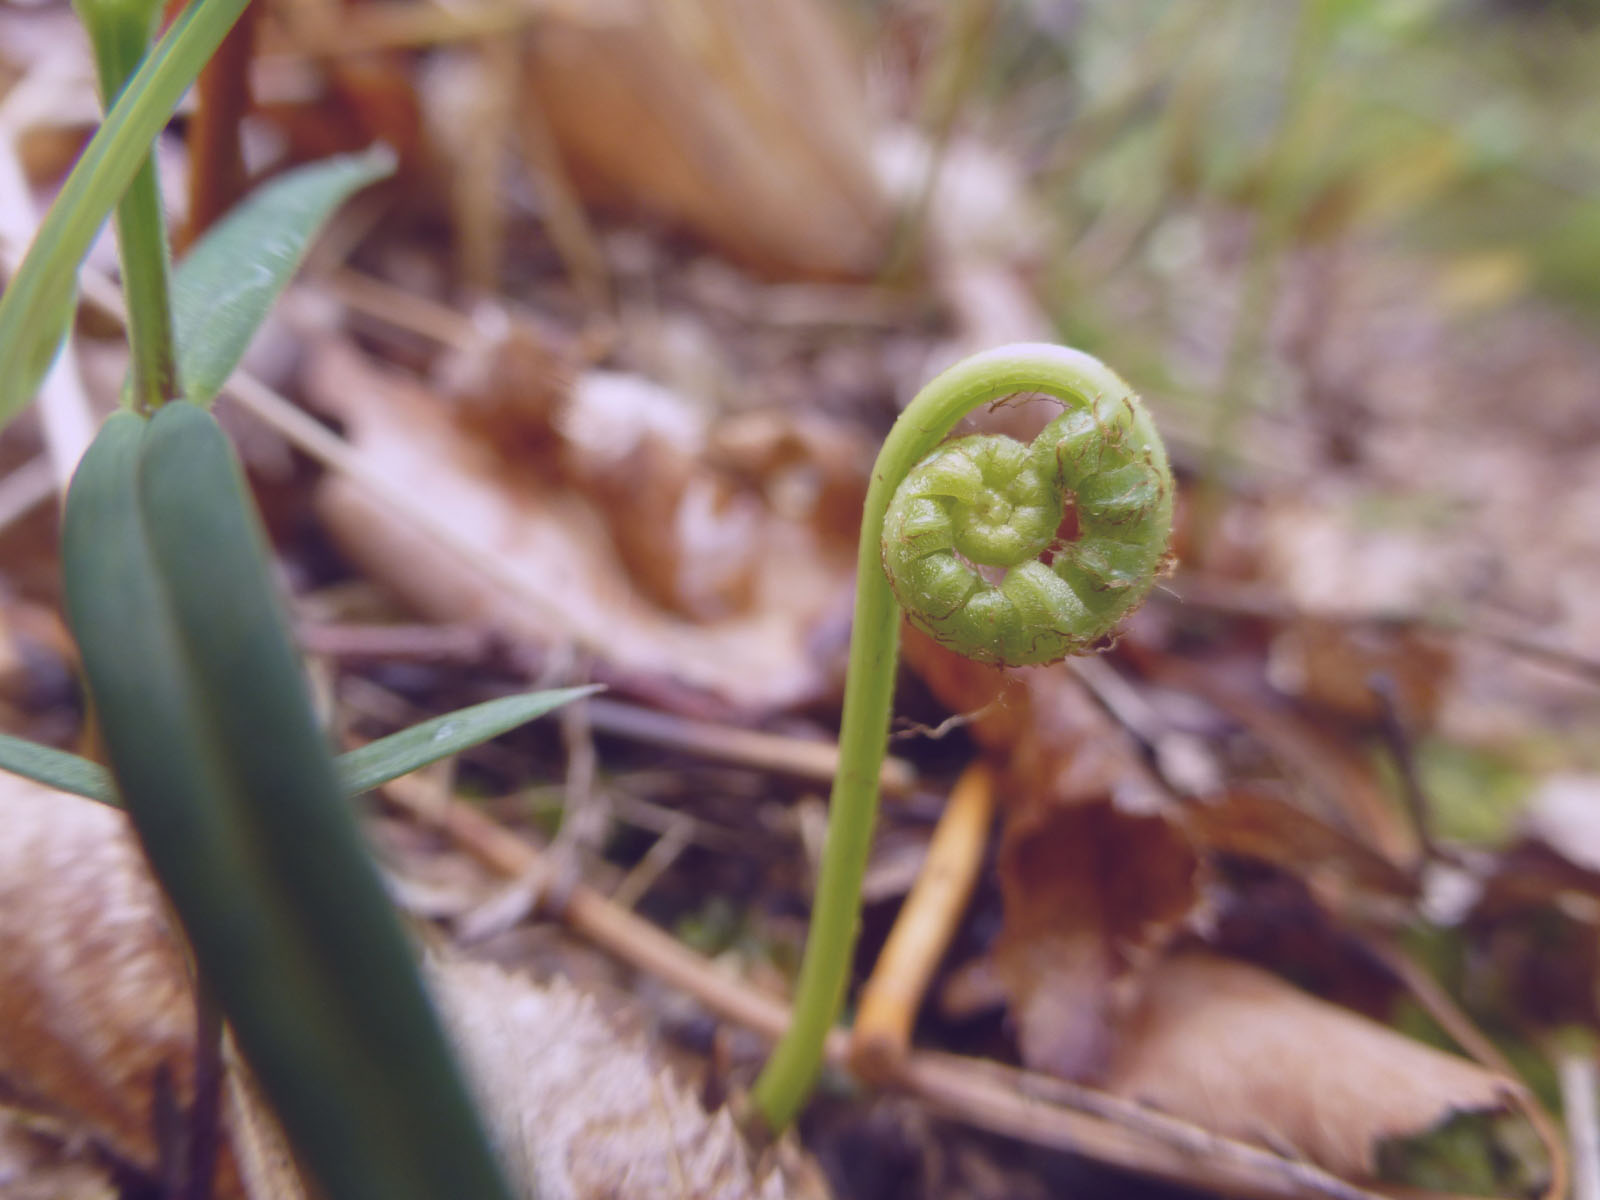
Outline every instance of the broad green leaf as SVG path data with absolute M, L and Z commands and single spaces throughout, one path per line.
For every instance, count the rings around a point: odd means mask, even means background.
M 520 694 L 493 700 L 433 718 L 341 756 L 338 765 L 341 782 L 349 795 L 357 794 L 497 736 L 564 705 L 600 690 L 596 685 Z
M 493 700 L 433 718 L 340 756 L 336 765 L 345 794 L 355 796 L 453 754 L 469 749 L 571 702 L 601 690 L 597 685 L 520 694 Z M 47 786 L 120 808 L 111 774 L 100 765 L 75 755 L 0 732 L 0 768 Z
M 116 807 L 120 806 L 111 776 L 105 768 L 75 755 L 6 734 L 0 734 L 0 768 L 55 789 L 85 797 Z
M 237 364 L 273 304 L 298 268 L 313 237 L 331 214 L 348 196 L 395 170 L 395 153 L 381 145 L 361 154 L 342 156 L 291 170 L 257 189 L 194 246 L 174 274 L 173 309 L 180 386 L 187 401 L 203 405 L 212 402 Z
M 71 317 L 77 272 L 91 242 L 145 160 L 151 146 L 183 94 L 245 8 L 249 0 L 194 0 L 145 59 L 83 152 L 38 231 L 25 260 L 0 296 L 0 427 L 7 423 L 30 401 L 54 359 Z

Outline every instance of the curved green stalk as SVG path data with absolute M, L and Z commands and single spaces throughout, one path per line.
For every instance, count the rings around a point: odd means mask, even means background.
M 169 248 L 153 152 L 147 154 L 115 211 L 132 359 L 131 382 L 127 397 L 136 408 L 154 409 L 176 394 L 173 328 L 169 282 Z M 109 111 L 147 52 L 161 6 L 142 0 L 76 0 L 75 6 L 92 40 L 104 107 Z
M 1055 345 L 1015 345 L 969 357 L 928 384 L 899 417 L 880 450 L 865 502 L 859 546 L 857 593 L 840 740 L 840 765 L 830 800 L 830 816 L 811 924 L 797 986 L 792 1023 L 754 1087 L 756 1109 L 773 1132 L 787 1128 L 807 1099 L 821 1066 L 826 1038 L 842 1002 L 858 928 L 861 888 L 876 817 L 879 772 L 884 755 L 896 672 L 901 608 L 883 564 L 893 549 L 885 539 L 885 525 L 903 482 L 928 461 L 957 423 L 979 406 L 1015 394 L 1044 393 L 1120 433 L 1120 447 L 1154 473 L 1158 486 L 1141 518 L 1148 526 L 1119 540 L 1156 549 L 1154 568 L 1142 580 L 1118 588 L 1115 604 L 1088 598 L 1099 619 L 1110 618 L 1098 635 L 1072 630 L 1073 649 L 1102 635 L 1147 592 L 1165 559 L 1173 490 L 1164 451 L 1127 384 L 1094 357 Z M 1047 446 L 1062 486 L 1077 489 L 1067 497 L 1079 508 L 1086 483 L 1062 467 L 1081 454 L 1077 442 L 1063 450 Z M 1070 543 L 1046 538 L 1057 578 L 1074 570 Z M 1128 469 L 1126 458 L 1098 448 L 1089 451 L 1102 475 Z M 1114 409 L 1130 414 L 1127 422 L 1103 423 L 1100 415 Z M 1007 634 L 982 640 L 989 651 L 1018 638 Z M 984 654 L 986 661 L 1007 662 L 1003 654 Z

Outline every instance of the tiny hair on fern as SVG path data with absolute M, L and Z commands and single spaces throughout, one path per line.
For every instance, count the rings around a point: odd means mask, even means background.
M 895 679 L 902 616 L 949 649 L 994 666 L 1044 665 L 1101 645 L 1168 567 L 1174 488 L 1165 449 L 1147 411 L 1128 385 L 1100 361 L 1080 351 L 1047 344 L 1017 344 L 972 355 L 939 375 L 919 392 L 890 430 L 875 464 L 863 510 L 854 619 L 840 735 L 840 762 L 830 798 L 828 831 L 790 1027 L 754 1085 L 754 1108 L 771 1131 L 786 1129 L 804 1104 L 820 1071 L 826 1038 L 842 1004 L 859 921 L 861 888 L 873 831 Z M 997 434 L 945 440 L 958 422 L 979 407 L 1015 395 L 1043 395 L 1064 408 L 1029 445 Z

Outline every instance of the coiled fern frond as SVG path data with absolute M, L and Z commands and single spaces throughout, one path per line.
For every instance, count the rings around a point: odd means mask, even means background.
M 889 504 L 882 535 L 882 560 L 896 599 L 912 623 L 955 651 L 981 662 L 1014 666 L 1048 663 L 1088 649 L 1105 639 L 1124 615 L 1140 603 L 1165 565 L 1174 491 L 1165 452 L 1145 410 L 1125 387 L 1115 391 L 1058 396 L 1070 406 L 1027 445 L 1003 435 L 976 435 L 948 441 L 916 465 L 899 485 Z

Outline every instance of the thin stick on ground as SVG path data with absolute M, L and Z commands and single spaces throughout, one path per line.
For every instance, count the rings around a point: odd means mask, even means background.
M 947 950 L 979 876 L 994 806 L 993 772 L 980 761 L 968 767 L 957 781 L 934 833 L 915 884 L 906 899 L 861 996 L 851 1037 L 850 1062 L 857 1074 L 870 1079 L 888 1078 L 909 1053 L 912 1028 L 934 971 Z
M 1592 1053 L 1561 1052 L 1558 1057 L 1557 1066 L 1573 1161 L 1573 1200 L 1600 1200 L 1600 1113 L 1597 1109 L 1596 1092 L 1600 1079 Z
M 839 753 L 837 743 L 803 739 L 691 719 L 606 698 L 589 700 L 589 717 L 596 731 L 740 765 L 825 782 L 832 778 L 838 767 Z M 888 793 L 908 792 L 916 781 L 913 769 L 904 759 L 888 758 L 880 770 L 880 786 Z

